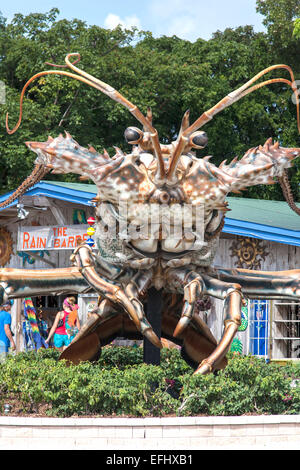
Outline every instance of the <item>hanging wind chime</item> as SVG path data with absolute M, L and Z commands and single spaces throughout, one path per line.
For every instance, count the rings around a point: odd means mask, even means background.
M 95 246 L 94 245 L 94 241 L 92 237 L 93 236 L 95 232 L 95 228 L 93 227 L 95 223 L 95 219 L 94 217 L 90 217 L 87 219 L 88 225 L 89 223 L 89 228 L 87 229 L 87 233 L 89 237 L 86 241 L 87 244 L 91 247 Z

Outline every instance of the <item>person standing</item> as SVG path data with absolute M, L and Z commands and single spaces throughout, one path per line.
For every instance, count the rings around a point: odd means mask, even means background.
M 79 307 L 77 303 L 76 305 L 76 301 L 75 297 L 67 297 L 64 301 L 63 303 L 64 311 L 66 311 L 70 314 L 67 315 L 65 325 L 67 334 L 69 337 L 71 343 L 80 329 L 80 324 L 78 316 L 78 309 Z
M 48 324 L 43 318 L 43 312 L 41 311 L 39 311 L 37 315 L 37 322 L 39 330 L 41 336 L 45 339 L 48 337 Z
M 57 313 L 54 322 L 45 343 L 49 344 L 50 340 L 53 335 L 53 344 L 55 348 L 63 351 L 72 341 L 79 330 L 80 326 L 77 313 L 78 306 L 75 302 L 75 298 L 66 298 L 63 303 L 63 310 Z M 72 320 L 74 323 L 74 325 L 69 325 L 68 321 L 69 317 L 73 313 L 74 317 Z
M 16 347 L 11 329 L 11 313 L 10 313 L 13 301 L 9 301 L 0 306 L 0 355 L 3 359 L 7 354 L 10 346 L 15 351 Z

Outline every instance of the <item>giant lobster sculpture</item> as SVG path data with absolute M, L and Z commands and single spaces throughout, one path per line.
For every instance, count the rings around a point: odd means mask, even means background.
M 274 177 L 281 183 L 290 205 L 295 211 L 300 212 L 292 199 L 286 173 L 292 162 L 300 153 L 300 148 L 284 148 L 270 139 L 262 146 L 250 149 L 239 161 L 236 157 L 229 165 L 225 161 L 218 167 L 209 161 L 209 157 L 197 158 L 191 150 L 204 148 L 207 143 L 207 134 L 199 129 L 219 112 L 253 91 L 268 84 L 282 82 L 291 86 L 296 97 L 298 128 L 299 124 L 299 103 L 292 70 L 287 65 L 277 65 L 267 68 L 200 116 L 193 124 L 189 124 L 189 112 L 185 113 L 176 141 L 166 145 L 160 144 L 157 130 L 153 127 L 151 109 L 145 114 L 113 88 L 75 66 L 79 59 L 79 53 L 66 55 L 66 64 L 74 73 L 63 70 L 50 70 L 38 73 L 26 83 L 21 95 L 19 120 L 14 129 L 6 131 L 14 133 L 21 123 L 23 96 L 28 85 L 36 78 L 48 74 L 68 76 L 95 88 L 127 108 L 144 128 L 128 127 L 125 132 L 126 141 L 133 146 L 132 153 L 124 154 L 119 148 L 111 159 L 106 152 L 99 154 L 94 148 L 84 149 L 68 134 L 42 142 L 26 142 L 27 146 L 37 154 L 36 165 L 32 174 L 6 203 L 17 197 L 51 170 L 56 173 L 76 173 L 93 181 L 98 192 L 95 202 L 95 249 L 84 243 L 78 245 L 71 257 L 72 266 L 58 269 L 31 270 L 21 269 L 0 269 L 0 301 L 19 297 L 93 291 L 99 294 L 98 305 L 71 345 L 60 356 L 73 362 L 95 359 L 102 347 L 118 335 L 139 338 L 143 335 L 158 347 L 162 347 L 161 339 L 155 334 L 144 313 L 144 308 L 149 288 L 163 289 L 164 299 L 161 328 L 162 336 L 180 344 L 183 356 L 195 369 L 195 373 L 204 374 L 226 367 L 226 354 L 241 322 L 241 307 L 246 298 L 281 299 L 300 299 L 300 270 L 273 272 L 218 268 L 212 266 L 227 209 L 226 195 L 253 185 L 274 183 Z M 224 329 L 219 344 L 205 323 L 195 311 L 196 300 L 210 296 L 224 300 Z M 291 80 L 276 78 L 255 84 L 263 75 L 277 68 L 285 68 L 290 74 Z M 154 213 L 156 220 L 149 223 Z M 126 214 L 120 207 L 126 205 Z

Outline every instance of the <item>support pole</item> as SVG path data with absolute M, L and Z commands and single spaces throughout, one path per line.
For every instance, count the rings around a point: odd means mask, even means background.
M 162 290 L 158 291 L 153 287 L 151 287 L 148 292 L 148 298 L 146 310 L 146 316 L 154 331 L 159 338 L 161 337 L 161 329 L 162 307 Z M 149 364 L 156 365 L 160 365 L 160 349 L 153 345 L 148 339 L 144 337 L 143 344 L 143 359 L 144 363 Z

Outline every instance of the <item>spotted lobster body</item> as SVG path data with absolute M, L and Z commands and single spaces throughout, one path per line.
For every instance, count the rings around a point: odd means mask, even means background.
M 43 164 L 57 173 L 77 173 L 92 180 L 97 185 L 96 210 L 96 245 L 102 257 L 109 263 L 122 267 L 152 266 L 160 262 L 163 267 L 191 265 L 204 266 L 211 266 L 217 247 L 217 239 L 221 229 L 224 215 L 228 210 L 226 196 L 231 192 L 236 192 L 256 184 L 274 184 L 274 177 L 279 177 L 299 154 L 299 149 L 288 149 L 280 147 L 278 143 L 273 144 L 270 138 L 263 146 L 250 149 L 240 161 L 236 159 L 228 165 L 224 162 L 218 167 L 209 161 L 208 156 L 198 160 L 192 153 L 182 155 L 177 170 L 178 182 L 177 186 L 157 185 L 155 179 L 157 164 L 153 155 L 144 151 L 138 144 L 130 155 L 126 155 L 118 149 L 116 155 L 111 159 L 106 153 L 100 154 L 90 146 L 88 150 L 80 146 L 67 132 L 66 137 L 60 136 L 55 139 L 49 138 L 46 143 L 27 142 L 28 147 L 38 154 L 36 163 Z M 165 166 L 167 166 L 170 155 L 165 156 Z

